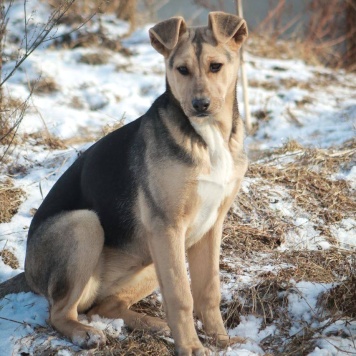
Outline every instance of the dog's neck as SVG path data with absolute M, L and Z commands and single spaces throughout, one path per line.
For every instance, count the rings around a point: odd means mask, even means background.
M 239 117 L 238 105 L 236 93 L 237 85 L 237 80 L 232 86 L 226 96 L 224 104 L 218 114 L 214 116 L 214 121 L 218 126 L 224 141 L 228 143 L 231 137 L 234 133 L 236 129 L 238 117 Z

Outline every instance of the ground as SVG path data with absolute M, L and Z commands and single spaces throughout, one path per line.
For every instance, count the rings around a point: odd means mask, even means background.
M 246 62 L 253 129 L 245 138 L 250 165 L 241 190 L 225 222 L 221 261 L 222 312 L 231 336 L 240 336 L 243 342 L 221 352 L 211 345 L 214 353 L 225 355 L 337 355 L 356 353 L 356 288 L 355 169 L 356 75 L 342 71 L 310 66 L 295 58 L 284 58 L 283 52 L 271 48 L 267 59 L 265 44 L 260 39 L 251 38 L 246 47 Z M 33 89 L 28 108 L 11 145 L 4 141 L 2 149 L 9 147 L 0 168 L 0 283 L 23 271 L 27 233 L 34 212 L 57 179 L 83 150 L 108 132 L 135 119 L 146 111 L 165 86 L 163 59 L 149 46 L 148 25 L 127 36 L 129 26 L 109 15 L 102 15 L 100 25 L 95 18 L 65 43 L 58 41 L 38 48 L 6 84 L 5 91 L 11 110 L 21 109 L 21 104 Z M 62 355 L 86 354 L 56 332 L 47 324 L 48 304 L 45 299 L 30 292 L 8 296 L 0 302 L 0 355 L 35 354 Z M 100 350 L 92 351 L 96 355 L 141 355 L 173 354 L 173 340 L 126 330 L 122 321 L 97 318 L 90 323 L 106 332 L 109 344 Z M 165 317 L 158 291 L 134 307 L 144 313 Z M 8 28 L 21 38 L 21 8 L 16 1 Z M 9 36 L 6 49 L 9 59 L 4 65 L 4 73 L 14 65 L 13 55 L 20 44 L 15 36 Z M 240 112 L 245 116 L 240 86 L 238 92 Z M 210 344 L 197 320 L 200 337 Z M 33 15 L 40 19 L 47 14 L 45 9 Z M 63 24 L 57 31 L 65 31 L 67 25 Z

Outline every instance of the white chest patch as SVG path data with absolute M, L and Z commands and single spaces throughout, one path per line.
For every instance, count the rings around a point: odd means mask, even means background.
M 200 125 L 193 125 L 195 129 L 205 141 L 208 147 L 210 162 L 210 172 L 207 174 L 201 174 L 198 178 L 198 191 L 201 201 L 201 206 L 194 220 L 187 242 L 188 247 L 197 242 L 216 222 L 218 215 L 218 210 L 225 198 L 232 192 L 235 183 L 233 177 L 234 163 L 230 152 L 219 131 L 208 123 Z

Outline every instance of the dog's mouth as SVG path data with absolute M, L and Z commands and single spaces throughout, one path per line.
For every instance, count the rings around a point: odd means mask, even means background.
M 209 115 L 210 114 L 205 112 L 203 113 L 198 113 L 193 116 L 201 118 L 204 117 L 208 117 Z

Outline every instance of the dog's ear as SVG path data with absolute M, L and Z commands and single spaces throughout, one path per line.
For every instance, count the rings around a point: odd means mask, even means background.
M 246 39 L 248 34 L 247 25 L 245 20 L 235 15 L 229 14 L 222 12 L 210 12 L 209 15 L 209 19 L 208 26 L 211 30 L 216 40 L 221 43 L 228 43 L 232 45 L 232 47 L 238 49 Z
M 149 30 L 149 34 L 151 43 L 154 48 L 160 53 L 166 57 L 172 49 L 176 46 L 180 37 L 186 30 L 186 25 L 184 19 L 181 17 L 173 17 L 173 18 L 163 21 L 157 24 Z

